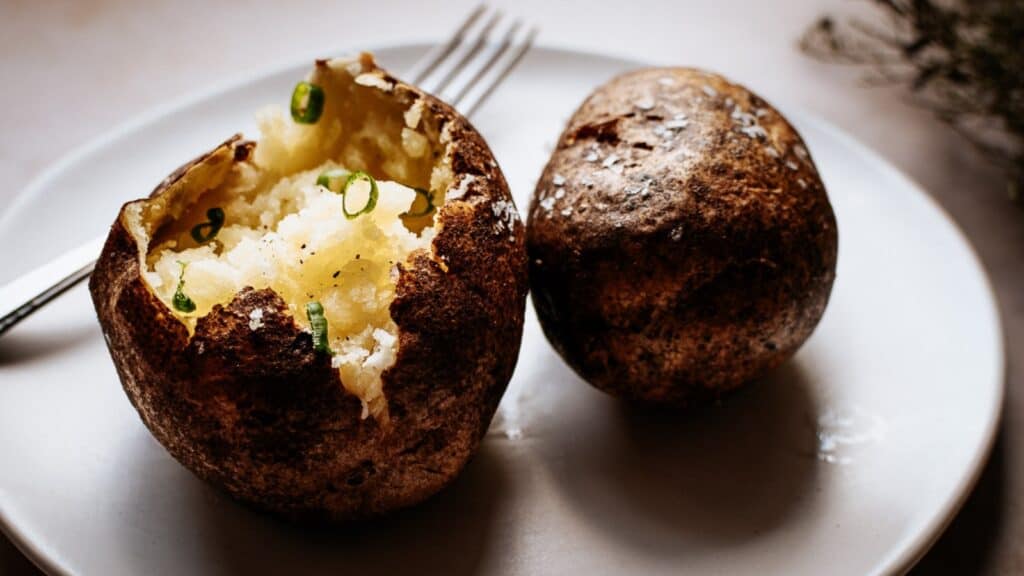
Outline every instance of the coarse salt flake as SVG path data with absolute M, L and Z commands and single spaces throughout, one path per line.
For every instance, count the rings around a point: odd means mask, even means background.
M 375 73 L 364 73 L 357 76 L 354 80 L 355 83 L 364 86 L 378 88 L 384 91 L 391 91 L 393 87 L 392 83 Z
M 655 107 L 655 102 L 650 98 L 645 98 L 636 102 L 635 105 L 638 109 L 645 111 L 649 111 Z
M 518 211 L 512 202 L 505 200 L 499 200 L 491 204 L 492 212 L 498 221 L 495 227 L 497 234 L 505 230 L 510 231 L 514 230 L 515 223 L 518 219 Z
M 743 111 L 738 107 L 731 112 L 731 117 L 739 127 L 741 132 L 751 138 L 767 138 L 767 132 L 759 125 L 756 117 L 752 114 Z
M 474 175 L 464 175 L 460 181 L 458 186 L 454 188 L 450 188 L 446 193 L 445 201 L 451 201 L 461 199 L 466 193 L 469 187 L 476 178 Z
M 263 319 L 264 312 L 262 308 L 254 308 L 249 314 L 249 321 L 248 323 L 250 330 L 255 331 L 264 326 Z

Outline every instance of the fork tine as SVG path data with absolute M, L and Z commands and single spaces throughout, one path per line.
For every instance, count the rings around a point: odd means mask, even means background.
M 440 95 L 449 84 L 466 69 L 466 67 L 487 43 L 488 37 L 502 19 L 502 14 L 501 10 L 496 10 L 487 20 L 476 36 L 476 40 L 461 54 L 459 58 L 449 71 L 447 71 L 444 75 L 430 91 L 436 94 Z
M 446 43 L 435 47 L 420 59 L 407 74 L 413 84 L 420 85 L 461 43 L 466 33 L 486 10 L 485 4 L 479 4 L 467 17 Z
M 485 101 L 518 64 L 531 47 L 538 32 L 537 27 L 530 27 L 522 39 L 517 41 L 524 23 L 517 19 L 506 29 L 499 42 L 492 44 L 488 40 L 502 19 L 501 10 L 492 11 L 486 4 L 479 4 L 470 13 L 447 42 L 430 50 L 406 73 L 412 83 L 448 102 L 468 117 Z
M 495 64 L 498 60 L 511 46 L 516 33 L 523 23 L 517 19 L 507 30 L 499 43 L 489 49 L 490 56 L 476 59 L 478 66 L 467 66 L 463 74 L 458 77 L 459 82 L 455 82 L 449 91 L 454 96 L 448 97 L 448 93 L 444 94 L 445 99 L 453 106 L 457 108 L 459 104 L 468 93 Z
M 538 32 L 537 27 L 530 27 L 521 44 L 510 51 L 504 52 L 504 57 L 498 59 L 497 65 L 490 69 L 490 74 L 483 74 L 481 79 L 472 86 L 476 89 L 469 90 L 463 105 L 458 108 L 466 117 L 471 117 L 482 104 L 504 80 L 520 62 L 532 46 Z

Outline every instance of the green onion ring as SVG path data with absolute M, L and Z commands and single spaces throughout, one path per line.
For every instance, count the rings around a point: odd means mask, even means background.
M 426 201 L 426 206 L 422 211 L 416 212 L 412 212 L 411 210 L 404 212 L 399 216 L 404 217 L 416 217 L 425 216 L 432 213 L 436 208 L 428 191 L 420 188 L 415 188 L 416 196 L 422 196 Z
M 195 311 L 196 305 L 193 300 L 184 293 L 184 275 L 187 264 L 179 260 L 178 263 L 181 267 L 181 271 L 179 277 L 179 281 L 172 301 L 174 308 L 180 312 L 189 313 Z
M 343 187 L 344 183 L 343 180 L 349 176 L 349 172 L 345 170 L 336 168 L 326 170 L 321 173 L 316 180 L 316 184 L 332 192 L 338 193 L 341 190 L 335 188 L 335 184 L 341 182 Z
M 224 223 L 225 219 L 224 211 L 218 207 L 208 209 L 206 214 L 208 221 L 198 224 L 191 229 L 191 235 L 197 244 L 202 244 L 211 240 L 217 235 Z
M 292 95 L 290 109 L 293 120 L 298 123 L 309 124 L 313 124 L 317 122 L 322 114 L 325 97 L 323 89 L 318 85 L 308 82 L 303 81 L 298 83 L 295 88 Z
M 342 191 L 342 210 L 347 219 L 354 219 L 361 215 L 371 212 L 375 207 L 378 199 L 379 193 L 376 182 L 372 176 L 362 171 L 355 171 L 348 176 Z M 369 182 L 370 186 L 370 191 L 368 200 L 365 206 L 357 212 L 350 213 L 346 205 L 347 194 L 349 187 L 359 180 L 365 180 Z
M 330 352 L 330 348 L 328 344 L 328 325 L 322 305 L 317 301 L 312 301 L 306 304 L 306 312 L 311 326 L 312 332 L 313 345 L 316 352 Z

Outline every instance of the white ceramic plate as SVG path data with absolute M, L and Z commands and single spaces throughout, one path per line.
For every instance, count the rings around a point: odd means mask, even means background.
M 789 109 L 823 175 L 837 214 L 841 239 L 838 277 L 827 313 L 815 334 L 791 362 L 741 395 L 701 416 L 642 418 L 575 378 L 548 346 L 530 309 L 517 373 L 481 449 L 454 486 L 420 507 L 370 526 L 319 532 L 283 524 L 242 507 L 195 479 L 153 440 L 125 398 L 103 344 L 85 288 L 76 289 L 0 341 L 0 524 L 23 551 L 49 572 L 80 575 L 272 573 L 704 574 L 884 574 L 905 571 L 927 549 L 964 500 L 987 455 L 1001 407 L 1003 379 L 1002 340 L 994 302 L 982 269 L 962 235 L 927 196 L 883 160 L 822 122 Z M 121 129 L 59 163 L 32 185 L 0 219 L 0 281 L 106 228 L 122 202 L 144 195 L 174 167 L 241 129 L 253 135 L 252 113 L 269 102 L 284 102 L 307 61 L 169 107 Z M 536 49 L 475 119 L 505 170 L 520 207 L 526 206 L 533 184 L 565 120 L 590 89 L 638 62 L 560 50 Z M 411 64 L 424 47 L 379 49 L 380 61 L 398 71 Z

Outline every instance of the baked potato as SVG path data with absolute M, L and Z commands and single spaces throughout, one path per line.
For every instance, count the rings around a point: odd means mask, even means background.
M 235 136 L 172 173 L 147 198 L 125 204 L 114 222 L 90 282 L 90 290 L 108 347 L 126 394 L 155 438 L 185 467 L 240 500 L 293 519 L 340 521 L 377 515 L 422 501 L 452 481 L 478 447 L 513 371 L 519 350 L 527 285 L 524 232 L 504 177 L 483 138 L 454 108 L 378 69 L 371 55 L 319 61 L 292 95 L 291 115 L 277 108 L 261 113 L 259 143 Z
M 735 388 L 785 361 L 809 337 L 826 308 L 835 275 L 838 230 L 826 191 L 801 137 L 778 111 L 751 92 L 714 74 L 686 68 L 655 68 L 630 72 L 615 78 L 592 93 L 570 119 L 536 187 L 529 210 L 527 240 L 532 300 L 547 338 L 568 364 L 593 386 L 623 398 L 677 405 L 698 404 Z

